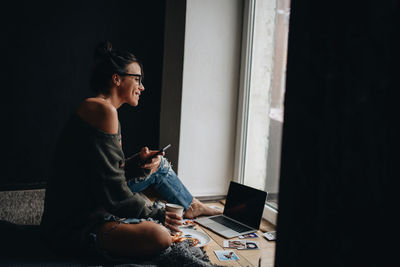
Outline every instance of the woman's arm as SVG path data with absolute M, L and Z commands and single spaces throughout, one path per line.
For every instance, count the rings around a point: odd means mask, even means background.
M 87 99 L 78 109 L 78 115 L 98 130 L 91 139 L 92 143 L 89 146 L 91 158 L 88 159 L 89 163 L 87 169 L 90 186 L 92 193 L 99 205 L 111 213 L 121 217 L 125 217 L 146 218 L 151 217 L 164 223 L 165 217 L 165 211 L 158 209 L 153 209 L 145 206 L 145 201 L 140 195 L 132 193 L 126 184 L 125 170 L 123 166 L 124 160 L 124 155 L 120 143 L 118 131 L 119 124 L 117 111 L 111 104 L 101 99 Z
M 91 146 L 93 150 L 93 156 L 88 167 L 90 179 L 90 187 L 94 196 L 99 204 L 112 214 L 122 217 L 146 218 L 151 217 L 164 223 L 165 217 L 165 211 L 159 209 L 147 207 L 144 199 L 138 194 L 133 194 L 126 184 L 125 171 L 120 165 L 120 162 L 123 161 L 123 152 L 118 142 L 118 138 L 114 135 L 106 135 L 99 132 L 95 137 Z

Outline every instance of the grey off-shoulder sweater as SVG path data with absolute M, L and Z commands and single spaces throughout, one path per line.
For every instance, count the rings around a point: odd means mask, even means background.
M 41 225 L 41 237 L 52 248 L 86 250 L 89 243 L 88 236 L 103 222 L 106 216 L 113 215 L 122 218 L 152 218 L 164 224 L 165 218 L 165 211 L 160 209 L 147 207 L 143 198 L 138 194 L 132 193 L 126 184 L 127 176 L 131 179 L 146 176 L 146 172 L 139 167 L 139 156 L 134 156 L 126 160 L 121 146 L 120 126 L 117 134 L 108 134 L 90 125 L 74 113 L 62 131 L 56 147 L 46 190 L 44 209 Z

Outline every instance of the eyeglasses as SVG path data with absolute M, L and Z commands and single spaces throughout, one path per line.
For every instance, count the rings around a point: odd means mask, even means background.
M 138 83 L 138 85 L 142 85 L 143 84 L 143 80 L 144 78 L 141 74 L 137 74 L 123 73 L 117 73 L 121 76 L 130 76 L 137 77 L 139 78 Z

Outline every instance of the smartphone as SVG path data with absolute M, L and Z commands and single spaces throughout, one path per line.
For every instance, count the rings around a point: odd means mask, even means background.
M 171 145 L 172 144 L 168 144 L 168 145 L 159 150 L 157 153 L 150 157 L 146 159 L 146 163 L 152 162 L 151 161 L 152 159 L 166 151 Z
M 168 144 L 168 145 L 158 151 L 157 154 L 153 155 L 153 157 L 157 157 L 156 156 L 161 154 L 167 150 L 171 145 L 172 144 Z

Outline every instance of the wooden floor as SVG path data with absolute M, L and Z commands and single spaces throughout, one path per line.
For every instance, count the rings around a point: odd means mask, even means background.
M 196 229 L 205 233 L 209 235 L 212 239 L 210 243 L 203 248 L 206 252 L 212 263 L 217 265 L 226 266 L 264 266 L 262 267 L 274 266 L 275 241 L 269 241 L 264 237 L 262 236 L 263 232 L 274 231 L 275 227 L 267 221 L 263 220 L 261 224 L 260 229 L 257 233 L 259 238 L 243 239 L 242 240 L 256 241 L 261 249 L 253 250 L 240 250 L 234 249 L 235 253 L 239 256 L 239 260 L 235 261 L 221 261 L 216 257 L 215 250 L 232 250 L 228 248 L 223 248 L 223 240 L 227 240 L 224 237 L 220 236 L 205 228 L 198 225 Z M 218 202 L 207 202 L 206 205 L 214 205 L 223 208 L 223 204 Z M 233 238 L 230 240 L 234 240 L 239 238 Z
M 269 231 L 275 231 L 275 226 L 265 220 L 262 220 L 259 231 L 256 232 L 259 238 L 245 239 L 242 240 L 256 241 L 261 249 L 253 250 L 239 250 L 233 249 L 240 259 L 236 261 L 220 261 L 214 252 L 216 250 L 232 250 L 229 248 L 223 248 L 223 241 L 226 239 L 199 225 L 196 226 L 196 230 L 203 232 L 211 237 L 211 242 L 205 246 L 203 248 L 212 263 L 221 266 L 246 266 L 253 267 L 251 266 L 259 267 L 257 266 L 267 267 L 274 266 L 275 246 L 275 241 L 268 241 L 262 234 Z M 154 191 L 150 189 L 146 189 L 144 195 L 149 199 L 149 203 L 152 204 L 157 197 Z M 209 202 L 202 201 L 207 205 L 212 205 L 223 209 L 225 201 L 223 200 L 218 202 Z M 231 240 L 239 239 L 237 238 L 232 238 Z

